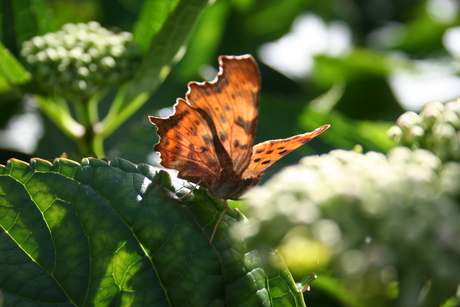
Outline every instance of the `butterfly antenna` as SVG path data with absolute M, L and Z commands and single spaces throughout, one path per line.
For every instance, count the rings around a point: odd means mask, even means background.
M 225 207 L 220 216 L 213 230 L 209 243 L 209 245 L 212 245 L 212 242 L 218 227 L 223 219 L 223 218 L 228 210 L 229 208 L 229 206 L 226 200 L 224 199 L 223 198 L 223 202 L 225 206 Z

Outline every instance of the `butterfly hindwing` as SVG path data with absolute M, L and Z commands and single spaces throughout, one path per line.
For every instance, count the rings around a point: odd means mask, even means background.
M 225 152 L 215 148 L 224 173 L 229 174 L 233 172 L 237 175 L 241 175 L 248 165 L 252 150 L 258 114 L 260 81 L 258 68 L 252 56 L 248 55 L 241 56 L 219 56 L 220 70 L 215 80 L 210 82 L 190 82 L 186 98 L 192 107 L 199 109 L 207 114 L 202 115 L 215 127 L 215 137 L 217 137 Z
M 254 146 L 250 164 L 243 175 L 243 179 L 253 177 L 263 172 L 274 163 L 283 157 L 328 129 L 330 125 L 325 125 L 316 129 L 312 132 L 309 132 L 284 139 L 272 140 L 260 143 Z

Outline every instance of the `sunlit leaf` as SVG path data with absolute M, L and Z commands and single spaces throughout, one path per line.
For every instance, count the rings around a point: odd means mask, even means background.
M 217 1 L 212 5 L 207 7 L 200 18 L 196 28 L 190 41 L 190 44 L 184 57 L 178 65 L 177 72 L 179 76 L 185 83 L 196 77 L 200 67 L 205 63 L 209 63 L 217 67 L 217 61 L 215 57 L 216 51 L 223 37 L 226 23 L 228 22 L 228 18 L 231 11 L 231 7 L 227 1 Z
M 358 145 L 364 146 L 365 151 L 372 150 L 386 152 L 396 144 L 387 136 L 387 131 L 393 124 L 389 122 L 363 121 L 351 119 L 333 110 L 327 113 L 315 112 L 310 107 L 306 107 L 301 117 L 301 123 L 305 126 L 307 130 L 326 123 L 332 126 L 322 137 L 324 141 L 331 144 L 335 147 L 347 149 L 351 149 Z
M 203 306 L 240 305 L 256 306 L 271 305 L 264 271 L 258 267 L 258 255 L 246 249 L 244 242 L 230 239 L 228 227 L 245 218 L 236 210 L 226 215 L 211 246 L 207 243 L 215 223 L 224 207 L 221 201 L 211 199 L 205 191 L 199 190 L 181 200 L 175 190 L 181 190 L 180 196 L 188 192 L 183 183 L 172 182 L 168 174 L 145 164 L 135 165 L 121 159 L 106 162 L 94 159 L 83 159 L 81 164 L 62 158 L 51 162 L 34 158 L 30 164 L 14 159 L 0 168 L 0 257 L 3 263 L 0 278 L 4 306 L 23 304 L 106 305 L 130 306 L 135 305 Z
M 180 0 L 148 0 L 144 2 L 138 21 L 135 26 L 133 32 L 135 41 L 144 51 L 148 50 L 151 40 L 155 35 L 159 33 L 169 15 L 173 13 L 174 10 L 180 2 Z
M 23 84 L 27 82 L 31 79 L 31 76 L 13 55 L 0 43 L 0 76 L 8 80 L 11 84 L 18 85 Z
M 270 292 L 273 297 L 273 302 L 274 306 L 305 306 L 302 294 L 295 283 L 281 255 L 278 251 L 274 251 L 271 255 L 271 259 L 272 269 L 268 271 L 269 284 Z

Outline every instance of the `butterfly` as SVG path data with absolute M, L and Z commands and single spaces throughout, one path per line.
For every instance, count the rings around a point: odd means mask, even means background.
M 287 138 L 267 141 L 254 145 L 254 140 L 259 108 L 260 76 L 257 64 L 252 56 L 248 54 L 239 56 L 219 56 L 219 71 L 214 81 L 189 82 L 185 99 L 179 97 L 174 106 L 174 113 L 166 118 L 149 116 L 150 122 L 156 126 L 160 141 L 154 146 L 154 150 L 160 153 L 161 165 L 166 168 L 178 170 L 178 177 L 206 188 L 212 196 L 223 200 L 226 207 L 217 222 L 210 240 L 211 244 L 217 228 L 228 208 L 227 199 L 237 200 L 251 187 L 257 185 L 264 175 L 264 171 L 281 158 L 325 131 L 330 125 L 324 125 L 313 131 Z

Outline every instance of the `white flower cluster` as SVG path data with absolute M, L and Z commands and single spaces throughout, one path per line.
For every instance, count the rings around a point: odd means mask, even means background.
M 291 271 L 300 275 L 323 269 L 336 271 L 335 276 L 342 279 L 342 284 L 351 284 L 382 298 L 386 297 L 386 290 L 392 282 L 405 282 L 422 274 L 435 280 L 436 286 L 456 289 L 458 282 L 456 270 L 460 270 L 460 210 L 458 199 L 460 195 L 460 163 L 452 162 L 442 163 L 440 159 L 430 151 L 422 149 L 414 150 L 402 146 L 393 148 L 387 155 L 375 152 L 361 153 L 336 149 L 325 155 L 306 157 L 297 165 L 286 168 L 262 185 L 250 191 L 247 196 L 251 229 L 245 228 L 250 242 L 256 247 L 272 246 L 280 250 Z M 401 296 L 411 296 L 408 300 L 417 299 L 417 293 L 401 289 Z M 379 289 L 367 289 L 371 284 Z M 409 272 L 400 272 L 401 267 Z
M 406 112 L 399 117 L 395 126 L 389 129 L 388 133 L 389 137 L 400 145 L 404 145 L 413 148 L 424 148 L 433 152 L 444 161 L 451 160 L 460 162 L 460 100 L 448 102 L 444 104 L 437 102 L 426 103 L 419 114 L 412 112 Z
M 96 22 L 74 24 L 65 24 L 59 31 L 35 37 L 23 43 L 21 54 L 39 86 L 47 94 L 55 93 L 69 98 L 85 99 L 109 85 L 119 85 L 132 77 L 140 62 L 141 56 L 140 50 L 132 40 L 132 34 L 128 32 L 115 33 L 102 27 Z

